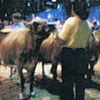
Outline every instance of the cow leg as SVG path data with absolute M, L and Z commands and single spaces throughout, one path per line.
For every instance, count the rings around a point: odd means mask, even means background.
M 94 61 L 90 61 L 88 70 L 87 79 L 89 81 L 91 81 L 92 76 L 93 72 L 93 68 L 95 64 L 95 62 Z
M 1 76 L 0 78 L 0 85 L 1 83 Z M 0 65 L 0 67 L 1 67 L 1 66 Z
M 98 56 L 96 56 L 94 60 L 90 60 L 89 65 L 90 63 L 90 67 L 87 69 L 89 70 L 87 76 L 87 78 L 90 82 L 92 77 L 92 76 L 94 73 L 93 69 L 95 64 L 96 64 L 97 60 L 98 60 Z
M 56 63 L 52 63 L 51 72 L 53 75 L 53 79 L 56 80 L 57 76 L 57 61 Z
M 32 97 L 35 97 L 35 92 L 33 90 L 33 84 L 34 78 L 34 74 L 36 67 L 36 66 L 38 62 L 37 58 L 33 58 L 35 59 L 31 62 L 31 65 L 29 71 L 30 84 L 30 94 L 28 94 Z
M 14 74 L 17 70 L 17 67 L 15 66 L 10 66 L 10 78 L 12 81 L 15 77 Z M 17 78 L 18 78 L 18 77 L 17 76 Z
M 1 83 L 1 78 L 0 80 L 0 85 Z
M 22 70 L 23 66 L 18 66 L 18 72 L 20 80 L 20 84 L 21 90 L 19 95 L 19 99 L 22 100 L 26 99 L 25 98 L 24 95 L 23 91 L 24 93 L 24 86 L 25 80 L 23 76 Z
M 34 77 L 33 79 L 34 75 L 33 76 L 34 72 L 34 69 L 32 69 L 32 71 L 30 73 L 30 91 L 29 96 L 31 97 L 35 97 L 35 92 L 33 90 L 33 85 Z
M 43 78 L 46 77 L 45 74 L 44 67 L 44 63 L 42 61 L 42 72 Z
M 10 67 L 10 79 L 13 79 L 13 72 L 12 74 L 13 67 Z

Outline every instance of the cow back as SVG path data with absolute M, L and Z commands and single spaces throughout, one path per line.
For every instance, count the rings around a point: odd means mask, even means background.
M 23 29 L 24 28 L 20 29 L 16 30 L 16 29 L 10 32 L 10 34 L 9 34 L 5 37 L 1 43 L 0 50 L 1 59 L 4 60 L 5 64 L 6 63 L 12 62 L 11 63 L 13 62 L 14 64 L 14 60 L 20 57 L 21 55 L 26 53 L 30 51 L 29 50 L 33 49 L 32 48 L 32 38 L 30 33 L 29 35 L 29 30 L 25 28 Z

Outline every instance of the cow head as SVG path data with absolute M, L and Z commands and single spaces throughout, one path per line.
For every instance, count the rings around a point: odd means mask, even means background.
M 34 34 L 41 36 L 43 38 L 44 38 L 48 37 L 51 32 L 56 29 L 54 25 L 52 25 L 48 24 L 45 20 L 41 19 L 37 20 L 37 18 L 35 18 L 30 22 L 29 22 L 26 24 L 24 25 L 28 28 L 29 28 L 31 33 Z

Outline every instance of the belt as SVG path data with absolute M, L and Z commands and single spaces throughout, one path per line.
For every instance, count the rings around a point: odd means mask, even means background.
M 86 49 L 82 48 L 69 48 L 65 47 L 62 49 L 65 49 L 75 51 L 84 51 Z

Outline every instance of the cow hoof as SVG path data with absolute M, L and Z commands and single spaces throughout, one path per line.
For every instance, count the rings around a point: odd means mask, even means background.
M 35 97 L 36 95 L 36 93 L 34 91 L 30 93 L 30 97 Z
M 19 100 L 25 100 L 26 99 L 24 93 L 20 93 L 19 96 Z

